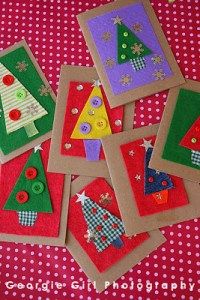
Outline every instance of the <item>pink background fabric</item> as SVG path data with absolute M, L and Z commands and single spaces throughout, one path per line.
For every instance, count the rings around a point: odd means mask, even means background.
M 74 280 L 86 283 L 88 279 L 65 248 L 6 243 L 0 243 L 0 299 L 7 300 L 13 299 L 19 300 L 23 299 L 44 300 L 85 299 L 89 300 L 110 299 L 135 299 L 142 300 L 185 299 L 194 300 L 199 299 L 200 291 L 199 230 L 199 220 L 195 219 L 190 221 L 161 229 L 168 241 L 117 281 L 120 285 L 134 281 L 135 284 L 140 283 L 141 290 L 135 289 L 115 289 L 111 287 L 100 295 L 92 288 L 90 292 L 87 288 L 78 290 L 72 289 L 71 285 Z M 0 50 L 24 38 L 26 39 L 53 88 L 57 92 L 60 67 L 63 63 L 67 64 L 92 66 L 93 64 L 76 20 L 76 14 L 104 3 L 110 2 L 105 0 L 87 0 L 83 1 L 53 0 L 2 0 L 0 6 L 1 11 L 0 20 Z M 151 0 L 152 4 L 181 69 L 186 78 L 200 81 L 200 63 L 199 58 L 200 36 L 198 30 L 200 26 L 199 9 L 200 11 L 199 0 L 176 0 L 174 4 L 168 4 L 167 0 Z M 138 101 L 135 113 L 134 126 L 138 127 L 159 122 L 167 96 L 167 91 Z M 10 290 L 5 287 L 5 281 L 39 284 L 32 290 L 26 288 L 20 290 L 16 288 Z M 64 287 L 60 290 L 56 288 L 41 292 L 41 284 L 48 281 L 61 282 Z M 145 285 L 149 281 L 153 284 L 152 291 L 147 292 Z M 187 284 L 187 290 L 180 289 L 180 280 Z M 175 283 L 179 286 L 171 292 L 170 283 Z M 193 291 L 189 291 L 188 284 L 195 284 Z M 168 288 L 162 288 L 162 283 L 169 283 Z

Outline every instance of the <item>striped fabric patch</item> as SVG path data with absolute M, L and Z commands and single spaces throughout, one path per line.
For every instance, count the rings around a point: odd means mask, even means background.
M 15 94 L 17 90 L 26 88 L 19 82 L 16 77 L 14 82 L 11 86 L 7 86 L 3 84 L 2 80 L 3 76 L 8 75 L 12 75 L 10 71 L 0 62 L 0 91 L 2 103 L 5 119 L 6 130 L 8 134 L 15 131 L 40 118 L 49 113 L 40 105 L 40 104 L 30 93 L 28 90 L 26 90 L 27 94 L 26 98 L 21 101 L 16 99 Z M 13 109 L 17 109 L 21 111 L 21 115 L 20 120 L 14 121 L 9 118 L 9 112 Z M 29 108 L 31 107 L 36 107 L 34 111 Z

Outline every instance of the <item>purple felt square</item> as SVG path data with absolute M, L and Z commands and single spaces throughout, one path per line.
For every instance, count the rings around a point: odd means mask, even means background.
M 149 84 L 158 80 L 162 80 L 173 75 L 160 44 L 154 31 L 148 16 L 142 3 L 129 5 L 124 7 L 104 14 L 89 20 L 88 23 L 89 28 L 106 73 L 114 95 L 117 95 L 142 86 Z M 117 25 L 115 25 L 113 19 L 118 16 L 121 18 L 124 25 L 125 25 L 150 49 L 152 53 L 144 57 L 145 61 L 145 67 L 136 71 L 132 66 L 130 61 L 122 64 L 118 64 L 118 52 L 117 29 Z M 134 30 L 133 26 L 139 24 L 139 30 Z M 128 82 L 124 83 L 123 78 L 127 75 Z

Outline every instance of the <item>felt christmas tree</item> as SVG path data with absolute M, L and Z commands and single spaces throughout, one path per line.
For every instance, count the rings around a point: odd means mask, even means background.
M 193 164 L 200 166 L 200 117 L 198 117 L 189 129 L 185 135 L 182 139 L 180 143 L 181 146 L 191 150 L 191 160 Z
M 145 163 L 144 161 L 145 167 L 145 171 L 144 190 L 144 194 L 147 195 L 151 194 L 154 198 L 158 204 L 166 203 L 168 200 L 168 190 L 173 188 L 174 187 L 171 179 L 166 173 L 157 171 L 153 169 L 149 168 L 149 164 L 153 150 L 153 146 L 151 145 L 151 141 L 146 141 L 144 138 L 144 142 L 141 146 L 145 147 Z
M 41 159 L 40 153 L 37 149 L 39 148 L 37 146 L 28 159 L 28 160 L 23 169 L 21 174 L 8 199 L 3 209 L 6 210 L 13 210 L 18 212 L 19 222 L 22 226 L 33 226 L 37 218 L 37 214 L 40 212 L 52 213 L 52 209 L 50 197 L 47 182 L 43 165 Z
M 100 139 L 112 133 L 111 130 L 107 113 L 103 97 L 100 86 L 98 81 L 95 83 L 91 93 L 85 104 L 85 105 L 78 119 L 71 136 L 72 139 L 81 139 L 84 141 L 84 145 L 86 154 L 86 159 L 92 161 L 100 160 L 99 158 L 101 147 L 101 143 Z
M 22 128 L 24 128 L 28 137 L 31 137 L 39 133 L 34 123 L 38 119 L 44 116 L 48 113 L 32 95 L 20 82 L 1 62 L 0 64 L 0 92 L 3 109 L 4 114 L 5 124 L 7 134 L 10 134 Z
M 116 249 L 123 247 L 123 242 L 120 237 L 124 232 L 124 228 L 121 220 L 113 215 L 107 210 L 101 207 L 95 202 L 91 199 L 85 195 L 85 191 L 81 194 L 77 194 L 78 198 L 76 202 L 81 202 L 83 214 L 88 227 L 87 232 L 84 237 L 87 238 L 88 242 L 92 241 L 95 245 L 98 252 L 104 251 L 108 246 L 113 245 Z
M 135 71 L 138 71 L 145 68 L 146 67 L 145 58 L 146 56 L 151 54 L 152 52 L 131 30 L 124 24 L 122 23 L 122 19 L 118 17 L 112 19 L 114 20 L 114 25 L 117 25 L 117 30 L 118 52 L 118 62 L 119 64 L 123 64 L 129 61 L 130 61 L 132 66 Z

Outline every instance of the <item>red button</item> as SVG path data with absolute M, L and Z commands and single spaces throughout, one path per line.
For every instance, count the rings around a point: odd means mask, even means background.
M 20 203 L 22 204 L 28 201 L 29 197 L 27 192 L 25 191 L 19 191 L 16 195 L 16 200 Z
M 168 184 L 167 181 L 163 180 L 165 181 L 162 181 L 162 185 L 165 186 L 169 185 Z
M 97 231 L 101 231 L 102 229 L 102 225 L 98 225 L 96 228 Z
M 97 208 L 92 208 L 92 213 L 95 214 L 96 214 L 97 210 Z
M 102 236 L 101 239 L 102 241 L 106 241 L 107 238 L 104 236 Z
M 14 121 L 16 121 L 20 119 L 21 115 L 21 114 L 20 110 L 16 109 L 14 109 L 10 111 L 9 114 L 9 118 Z
M 113 222 L 112 226 L 114 229 L 118 228 L 118 224 L 114 223 Z
M 25 173 L 25 177 L 30 180 L 35 179 L 37 175 L 37 169 L 33 167 L 30 167 L 26 169 Z
M 153 177 L 149 177 L 148 180 L 151 184 L 154 180 L 154 178 Z
M 10 75 L 5 75 L 2 80 L 5 85 L 8 86 L 12 85 L 14 81 L 14 76 Z

